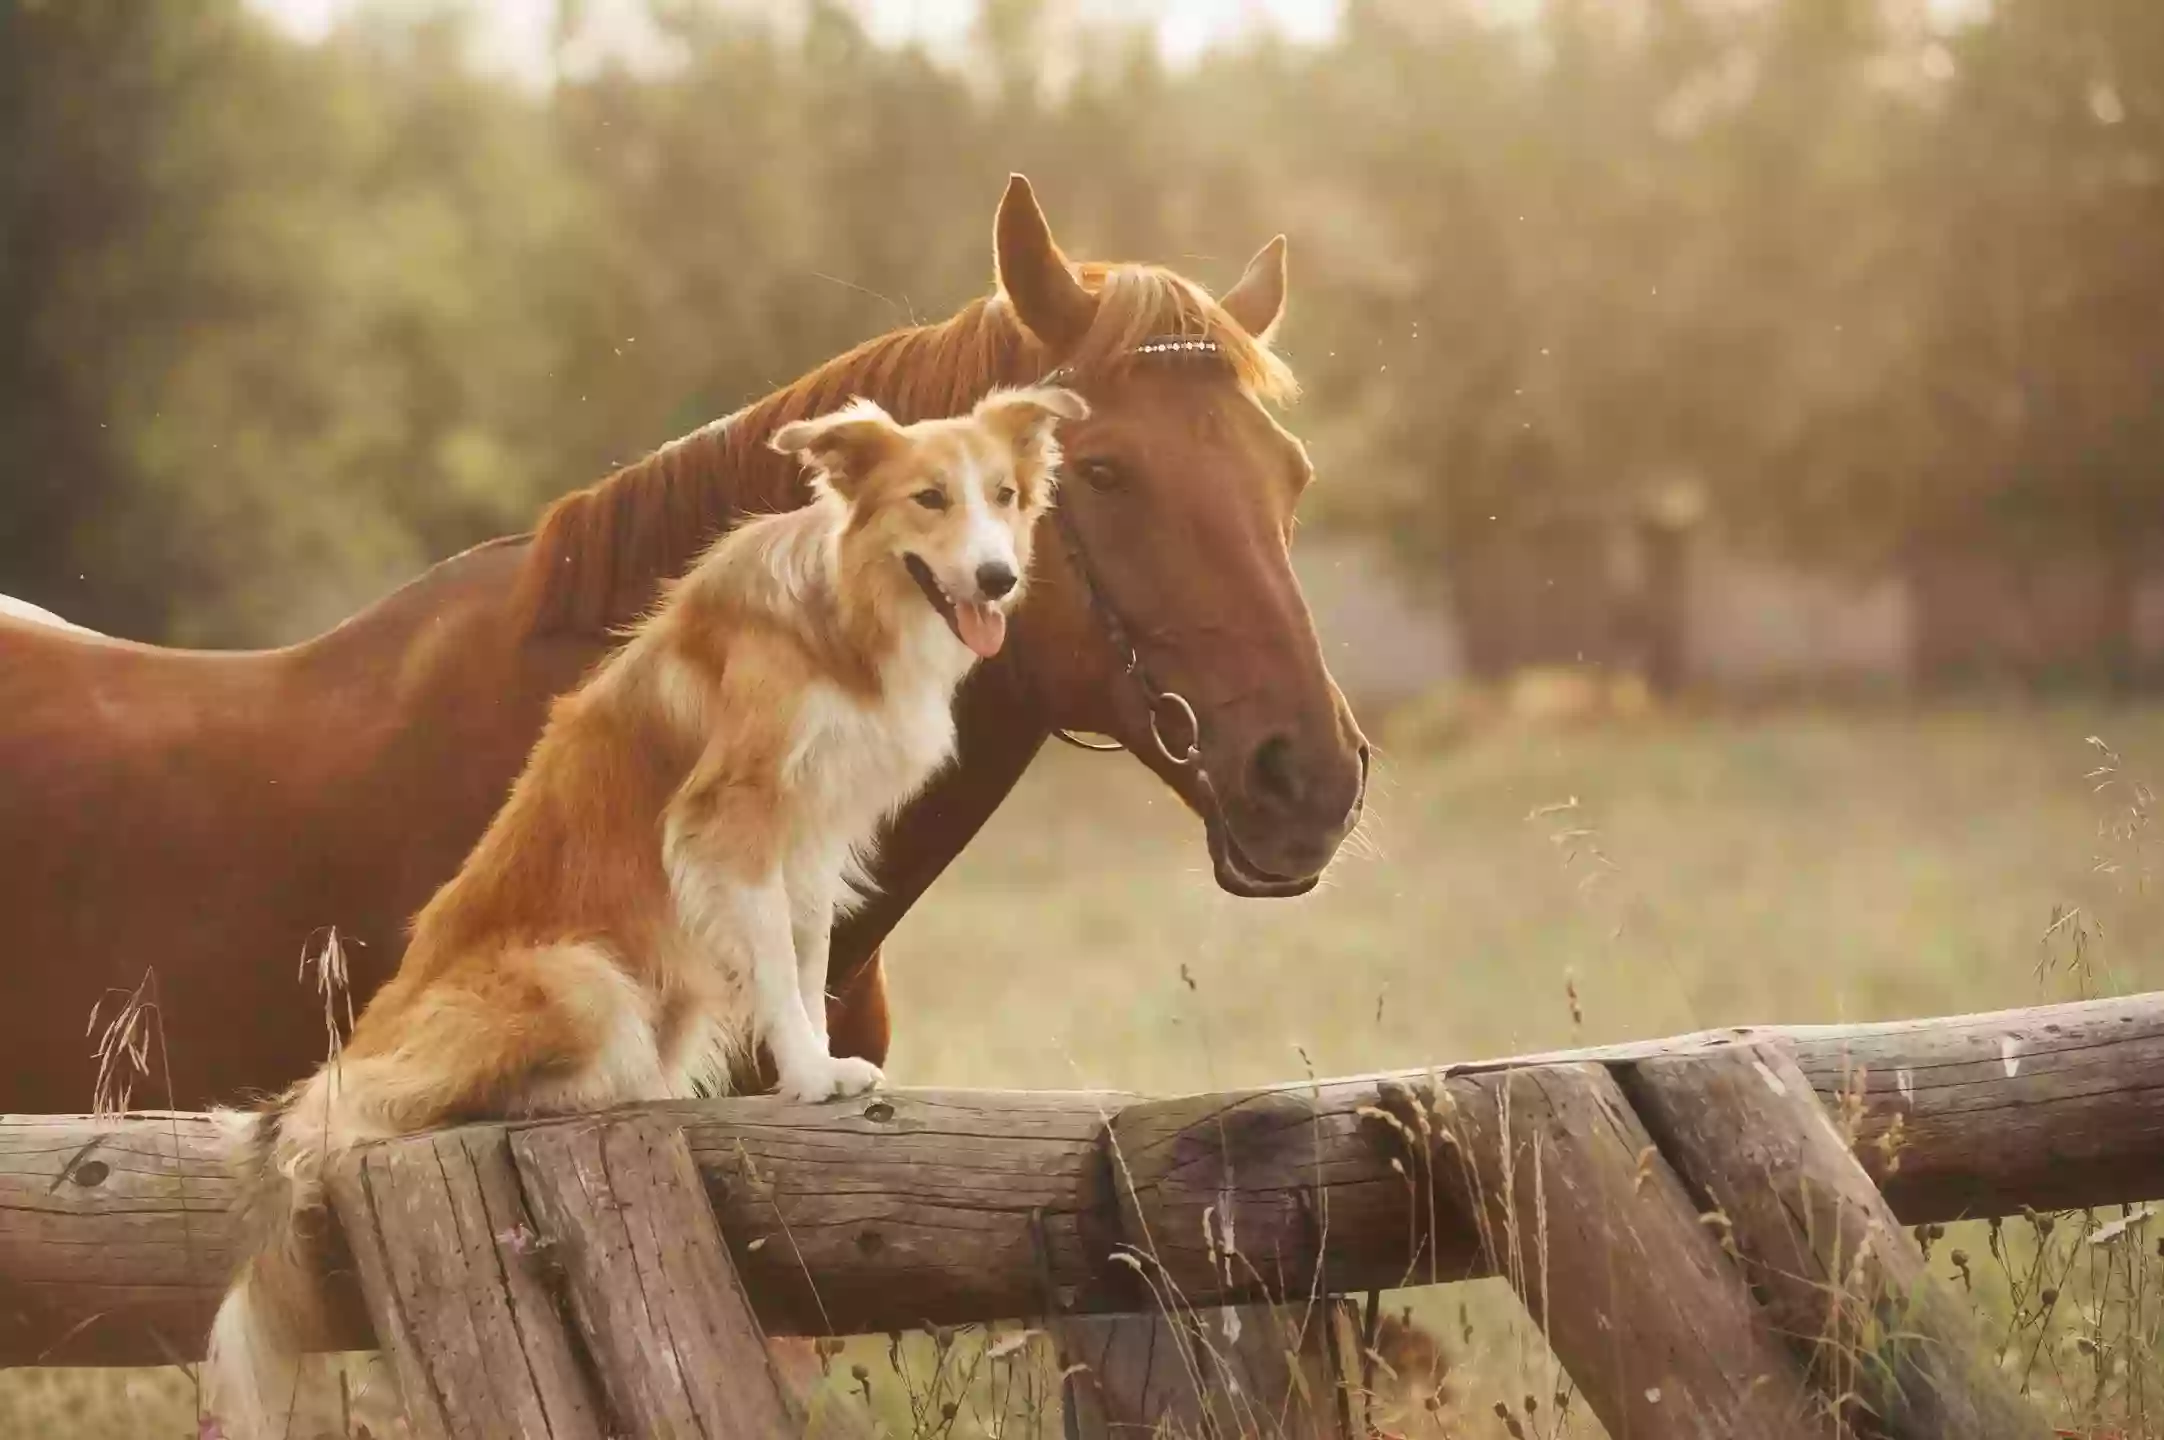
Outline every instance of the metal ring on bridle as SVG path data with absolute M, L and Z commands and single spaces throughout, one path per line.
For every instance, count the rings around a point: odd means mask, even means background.
M 1164 759 L 1175 767 L 1183 767 L 1194 762 L 1199 752 L 1200 727 L 1198 718 L 1189 702 L 1176 692 L 1164 691 L 1154 696 L 1150 703 L 1150 727 L 1152 738 Z M 1190 740 L 1183 753 L 1175 755 L 1164 739 L 1159 721 L 1160 710 L 1168 702 L 1178 707 L 1189 728 Z

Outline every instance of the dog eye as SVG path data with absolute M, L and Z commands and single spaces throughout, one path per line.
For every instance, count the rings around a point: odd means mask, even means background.
M 932 511 L 941 511 L 949 508 L 949 499 L 942 490 L 935 488 L 928 488 L 917 492 L 912 498 L 921 506 Z
M 995 495 L 996 503 L 1002 507 L 1008 507 L 1013 505 L 1017 497 L 1017 489 L 1012 486 L 1001 486 Z

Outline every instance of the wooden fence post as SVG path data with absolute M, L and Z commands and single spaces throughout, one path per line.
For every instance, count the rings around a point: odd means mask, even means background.
M 416 1440 L 603 1440 L 606 1431 L 571 1340 L 529 1243 L 529 1221 L 501 1126 L 475 1126 L 364 1147 L 333 1162 L 325 1178 L 354 1259 L 376 1336 L 391 1358 Z
M 1398 1087 L 1379 1096 L 1399 1143 L 1424 1158 L 1436 1193 L 1473 1220 L 1494 1271 L 1508 1279 L 1546 1335 L 1562 1365 L 1610 1435 L 1681 1440 L 1820 1440 L 1834 1432 L 1830 1415 L 1805 1387 L 1799 1368 L 1604 1067 L 1571 1063 L 1452 1078 L 1429 1097 Z
M 1365 1433 L 1365 1403 L 1340 1380 L 1348 1367 L 1338 1301 L 1320 1298 L 1311 1306 L 1211 1306 L 1203 1310 L 1104 1317 L 1072 1317 L 1054 1323 L 1053 1332 L 1063 1366 L 1082 1366 L 1062 1388 L 1067 1440 L 1166 1433 L 1206 1440 L 1265 1435 L 1275 1440 L 1356 1440 Z
M 564 1280 L 569 1303 L 613 1412 L 633 1436 L 658 1440 L 787 1440 L 801 1432 L 728 1254 L 679 1125 L 651 1115 L 619 1114 L 521 1127 L 509 1139 L 539 1240 Z
M 1785 1048 L 1741 1045 L 1697 1054 L 1643 1059 L 1629 1069 L 1624 1084 L 1668 1158 L 1709 1208 L 1724 1216 L 1728 1238 L 1781 1330 L 1805 1349 L 1822 1392 L 1857 1398 L 1856 1429 L 1891 1440 L 2044 1440 L 2054 1432 L 1991 1360 L 1988 1343 L 1971 1309 L 1933 1276 Z
M 1126 1239 L 1159 1256 L 1195 1309 L 1449 1281 L 1488 1269 L 1466 1217 L 1450 1215 L 1408 1267 L 1408 1236 L 1426 1208 L 1358 1118 L 1378 1093 L 1372 1075 L 1169 1100 L 1032 1092 L 884 1092 L 857 1105 L 791 1105 L 755 1096 L 651 1108 L 680 1123 L 761 1324 L 772 1334 L 814 1336 L 1008 1317 L 1118 1313 L 1150 1308 L 1127 1267 L 1104 1261 Z M 2164 993 L 2020 1010 L 1872 1025 L 1743 1030 L 1449 1067 L 1450 1083 L 1506 1069 L 1596 1062 L 1624 1075 L 1649 1060 L 1770 1039 L 1793 1047 L 1799 1067 L 1829 1107 L 1865 1071 L 1857 1154 L 1903 1224 L 2142 1201 L 2164 1193 L 2164 1088 L 2149 1082 L 2164 1064 Z M 234 1184 L 207 1116 L 0 1116 L 0 1364 L 155 1365 L 199 1357 L 205 1324 L 228 1283 Z M 326 1348 L 363 1349 L 374 1339 L 350 1275 L 328 1275 L 339 1323 Z M 1202 1217 L 1262 1274 L 1213 1263 Z M 1116 1186 L 1103 1157 L 1108 1117 L 1133 1172 Z M 1899 1127 L 1899 1168 L 1884 1169 L 1882 1142 Z
M 1288 1440 L 1353 1440 L 1367 1433 L 1367 1398 L 1346 1380 L 1359 1366 L 1335 1300 L 1320 1291 L 1314 1264 L 1257 1272 L 1240 1256 L 1203 1239 L 1213 1221 L 1200 1216 L 1193 1233 L 1159 1239 L 1148 1215 L 1151 1202 L 1168 1193 L 1184 1197 L 1185 1178 L 1170 1174 L 1168 1155 L 1186 1150 L 1166 1140 L 1187 1133 L 1185 1111 L 1135 1124 L 1112 1115 L 1104 1140 L 1111 1191 L 1118 1197 L 1135 1292 L 1151 1307 L 1140 1314 L 1066 1318 L 1052 1327 L 1063 1366 L 1086 1365 L 1063 1388 L 1069 1440 L 1092 1440 L 1107 1434 L 1171 1433 L 1202 1437 L 1281 1436 Z M 1272 1295 L 1276 1304 L 1190 1304 L 1187 1272 L 1198 1259 Z M 1207 1135 L 1226 1174 L 1236 1166 L 1251 1179 L 1270 1164 L 1257 1155 L 1236 1158 L 1222 1128 Z M 1276 1176 L 1292 1183 L 1295 1209 L 1314 1198 L 1306 1176 Z M 1285 1103 L 1302 1116 L 1312 1114 L 1300 1098 Z M 1274 1121 L 1283 1107 L 1266 1102 L 1259 1108 Z M 1214 1217 L 1219 1226 L 1233 1225 L 1228 1212 Z

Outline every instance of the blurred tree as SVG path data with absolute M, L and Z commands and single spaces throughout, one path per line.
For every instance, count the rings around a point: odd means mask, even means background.
M 2134 583 L 2141 566 L 2155 564 L 2164 527 L 2164 172 L 2164 9 L 2140 0 L 2000 0 L 1989 23 L 1965 31 L 1950 48 L 1948 94 L 1931 138 L 1922 196 L 1936 259 L 1925 288 L 1924 410 L 1932 449 L 1921 469 L 1933 502 L 1911 528 L 1924 562 L 1953 552 L 2030 573 L 2032 582 L 2081 588 L 2091 615 L 2075 622 L 2094 658 L 2124 679 L 2130 662 Z
M 237 98 L 276 56 L 252 35 L 234 5 L 206 4 L 194 13 L 115 0 L 0 0 L 0 265 L 0 585 L 98 626 L 153 627 L 182 567 L 168 555 L 146 554 L 90 583 L 98 532 L 117 510 L 149 507 L 133 465 L 136 435 L 109 422 L 122 409 L 158 414 L 149 396 L 172 357 L 174 335 L 204 318 L 247 309 L 247 297 L 206 263 L 199 237 L 241 176 L 207 151 L 198 99 L 207 86 L 230 84 Z
M 0 584 L 118 632 L 208 641 L 296 636 L 331 623 L 439 553 L 528 511 L 547 469 L 559 341 L 544 255 L 579 214 L 543 147 L 537 107 L 465 67 L 455 13 L 363 20 L 321 48 L 293 45 L 227 0 L 186 7 L 9 1 L 5 54 L 9 179 L 1 218 L 8 324 L 0 330 L 11 483 L 0 540 Z
M 1297 283 L 1285 339 L 1310 392 L 1298 422 L 1322 462 L 1311 514 L 1386 532 L 1416 569 L 1447 572 L 1495 665 L 1578 654 L 1673 664 L 1678 516 L 1705 513 L 1729 542 L 1865 569 L 1945 547 L 2086 549 L 2122 603 L 2153 542 L 2164 440 L 2164 10 L 2147 0 L 2002 0 L 1946 33 L 1923 0 L 1551 0 L 1520 21 L 1463 0 L 1352 0 L 1331 43 L 1304 47 L 1264 36 L 1169 67 L 1146 31 L 1091 24 L 1052 0 L 986 0 L 959 53 L 874 42 L 850 0 L 646 0 L 659 49 L 611 60 L 583 35 L 598 6 L 559 6 L 557 74 L 537 87 L 472 64 L 479 0 L 376 0 L 315 45 L 283 38 L 236 1 L 0 0 L 0 586 L 127 633 L 217 641 L 291 637 L 332 621 L 438 554 L 520 524 L 545 498 L 733 407 L 874 332 L 948 312 L 988 283 L 987 205 L 1008 169 L 1031 171 L 1078 254 L 1158 256 L 1222 285 L 1272 230 L 1292 232 Z

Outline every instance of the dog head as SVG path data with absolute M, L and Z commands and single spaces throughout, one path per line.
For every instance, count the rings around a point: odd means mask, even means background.
M 796 456 L 811 468 L 815 495 L 847 512 L 841 536 L 845 573 L 866 566 L 898 566 L 961 643 L 981 658 L 996 654 L 1004 642 L 1007 613 L 1020 598 L 1029 571 L 1034 523 L 1051 502 L 1059 456 L 1054 430 L 1059 421 L 1085 418 L 1088 404 L 1070 390 L 1042 386 L 993 391 L 965 415 L 900 425 L 876 404 L 861 398 L 830 414 L 784 425 L 769 440 L 774 449 Z

